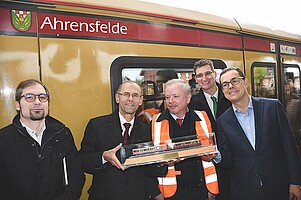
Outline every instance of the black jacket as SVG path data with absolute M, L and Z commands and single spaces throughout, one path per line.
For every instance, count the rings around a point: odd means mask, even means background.
M 86 128 L 83 140 L 81 146 L 80 154 L 83 159 L 85 172 L 93 175 L 92 185 L 88 191 L 89 195 L 92 195 L 95 199 L 110 200 L 119 200 L 123 199 L 136 200 L 142 200 L 149 199 L 149 195 L 158 195 L 159 191 L 157 185 L 158 184 L 155 177 L 157 165 L 151 165 L 135 167 L 131 167 L 123 171 L 113 166 L 108 162 L 102 164 L 102 155 L 104 151 L 114 148 L 123 141 L 122 132 L 118 112 L 118 110 L 112 114 L 95 118 L 90 120 Z M 149 127 L 141 122 L 138 117 L 135 117 L 133 128 L 131 131 L 129 139 L 129 144 L 147 142 L 151 141 L 151 136 Z M 119 151 L 118 150 L 117 155 L 120 161 Z M 148 178 L 151 179 L 149 182 Z
M 192 97 L 191 101 L 189 105 L 190 108 L 196 110 L 202 110 L 206 112 L 210 120 L 212 128 L 212 131 L 217 133 L 218 135 L 216 121 L 213 116 L 203 91 L 201 89 L 200 92 Z M 219 187 L 219 195 L 215 198 L 218 200 L 229 200 L 230 196 L 230 189 L 229 187 L 230 183 L 229 181 L 230 177 L 230 173 L 229 169 L 219 167 L 218 165 L 217 167 Z M 217 118 L 230 107 L 231 107 L 231 102 L 227 99 L 225 97 L 221 89 L 220 84 L 217 83 L 218 91 L 218 96 L 217 111 L 216 116 Z
M 201 110 L 206 112 L 210 120 L 213 132 L 216 132 L 216 121 L 213 116 L 209 106 L 206 100 L 206 98 L 203 91 L 201 89 L 200 92 L 192 97 L 190 102 L 189 107 L 194 110 Z M 231 102 L 227 99 L 225 97 L 221 89 L 220 84 L 217 83 L 218 91 L 218 95 L 217 112 L 216 114 L 217 118 L 226 110 L 231 106 Z
M 41 147 L 27 132 L 20 122 L 19 114 L 13 119 L 13 123 L 5 127 L 0 130 L 0 197 L 6 200 L 74 200 L 79 199 L 85 178 L 77 159 L 77 152 L 71 132 L 64 124 L 49 116 L 46 117 L 46 129 L 43 134 L 42 143 Z M 68 186 L 65 182 L 63 164 L 63 158 L 65 158 L 67 169 L 67 174 Z

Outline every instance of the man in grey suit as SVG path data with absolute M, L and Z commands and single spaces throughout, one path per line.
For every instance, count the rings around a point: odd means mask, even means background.
M 292 199 L 294 195 L 298 200 L 301 200 L 301 165 L 300 156 L 297 150 L 295 141 L 284 109 L 280 102 L 276 99 L 256 98 L 249 95 L 247 91 L 248 80 L 239 68 L 225 68 L 220 76 L 220 81 L 225 97 L 232 102 L 232 106 L 221 115 L 217 120 L 217 137 L 219 149 L 221 156 L 220 165 L 231 168 L 231 200 L 278 200 Z
M 121 143 L 126 144 L 133 144 L 151 141 L 150 128 L 138 119 L 136 115 L 136 111 L 143 101 L 143 97 L 141 94 L 141 88 L 137 83 L 130 81 L 126 81 L 120 85 L 115 96 L 118 106 L 118 110 L 108 115 L 94 118 L 90 120 L 86 128 L 84 137 L 81 146 L 80 154 L 83 158 L 84 170 L 85 172 L 93 175 L 92 185 L 88 191 L 89 195 L 89 200 L 119 200 L 123 199 L 136 200 L 148 200 L 150 196 L 156 199 L 163 199 L 158 187 L 158 183 L 156 179 L 157 165 L 134 167 L 126 169 L 120 162 L 120 155 L 119 151 L 121 147 Z

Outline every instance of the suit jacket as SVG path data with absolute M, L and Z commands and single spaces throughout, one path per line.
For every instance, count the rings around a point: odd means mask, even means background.
M 216 132 L 216 122 L 208 104 L 206 100 L 206 98 L 203 91 L 201 89 L 198 94 L 194 95 L 193 96 L 189 105 L 190 108 L 194 110 L 201 110 L 206 112 L 210 120 L 213 132 Z M 217 83 L 218 89 L 218 94 L 217 111 L 216 116 L 217 118 L 226 110 L 231 106 L 231 102 L 227 99 L 225 98 L 223 93 L 220 87 L 220 84 Z
M 123 142 L 122 131 L 119 118 L 118 111 L 109 115 L 95 118 L 90 120 L 86 128 L 84 137 L 81 146 L 80 154 L 83 158 L 84 170 L 85 172 L 93 175 L 93 179 L 92 184 L 88 191 L 89 195 L 93 195 L 96 199 L 111 200 L 119 200 L 123 199 L 140 200 L 148 199 L 149 192 L 149 188 L 156 188 L 158 184 L 155 177 L 150 181 L 148 182 L 148 176 L 152 175 L 151 171 L 153 166 L 147 166 L 133 167 L 129 168 L 124 171 L 120 170 L 113 166 L 108 162 L 102 164 L 102 155 L 104 151 L 109 150 L 115 147 L 119 144 Z M 129 144 L 131 144 L 151 141 L 151 137 L 150 128 L 141 122 L 138 117 L 135 117 L 134 125 L 129 138 Z M 120 161 L 119 150 L 116 154 Z M 149 183 L 157 184 L 155 185 L 148 186 Z
M 277 199 L 287 199 L 289 192 L 289 184 L 301 185 L 301 165 L 300 156 L 297 151 L 296 144 L 287 118 L 283 107 L 278 100 L 252 97 L 252 101 L 254 110 L 255 122 L 255 151 L 252 147 L 237 119 L 235 115 L 232 107 L 223 113 L 217 120 L 217 135 L 219 150 L 222 155 L 222 160 L 220 164 L 227 167 L 231 167 L 231 200 L 241 199 L 248 200 L 258 199 L 256 195 L 263 190 L 267 198 L 272 200 Z

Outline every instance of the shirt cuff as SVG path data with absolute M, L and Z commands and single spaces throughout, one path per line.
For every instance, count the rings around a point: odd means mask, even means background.
M 218 151 L 218 155 L 213 159 L 214 163 L 219 164 L 220 163 L 222 159 L 220 151 L 219 153 Z

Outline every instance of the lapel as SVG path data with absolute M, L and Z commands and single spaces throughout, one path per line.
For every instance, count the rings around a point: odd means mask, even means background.
M 215 121 L 214 116 L 213 116 L 208 103 L 205 96 L 203 91 L 201 90 L 200 89 L 199 96 L 199 101 L 203 106 L 204 110 L 207 114 L 210 120 L 211 121 Z
M 123 139 L 122 135 L 122 131 L 119 117 L 118 112 L 119 111 L 115 112 L 114 112 L 109 119 L 107 123 L 108 125 L 108 127 L 111 132 L 111 133 L 118 143 L 122 143 Z
M 263 120 L 264 110 L 264 105 L 260 100 L 259 98 L 251 97 L 251 98 L 253 105 L 255 121 L 255 149 L 257 150 L 260 144 L 260 140 L 262 129 Z

